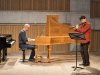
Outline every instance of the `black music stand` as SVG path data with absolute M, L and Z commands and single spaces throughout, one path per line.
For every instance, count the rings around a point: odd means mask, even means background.
M 76 66 L 72 67 L 74 68 L 74 72 L 77 68 L 83 69 L 85 68 L 79 67 L 77 65 L 77 46 L 78 40 L 85 40 L 85 37 L 83 33 L 76 32 L 72 32 L 70 33 L 69 34 L 69 35 L 71 39 L 75 39 L 76 41 Z

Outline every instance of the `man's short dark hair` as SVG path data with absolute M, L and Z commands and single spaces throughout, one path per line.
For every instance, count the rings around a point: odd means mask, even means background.
M 80 19 L 80 20 L 85 19 L 87 18 L 85 16 L 81 16 Z

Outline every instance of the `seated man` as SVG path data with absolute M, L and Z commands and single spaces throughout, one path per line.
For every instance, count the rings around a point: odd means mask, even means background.
M 29 58 L 29 61 L 33 61 L 34 59 L 35 53 L 34 48 L 35 50 L 35 45 L 26 44 L 28 43 L 26 42 L 35 41 L 35 39 L 27 38 L 26 35 L 26 31 L 28 31 L 30 27 L 30 25 L 29 24 L 25 24 L 22 30 L 20 31 L 19 36 L 19 48 L 23 49 L 21 48 L 27 49 L 31 49 L 32 50 Z

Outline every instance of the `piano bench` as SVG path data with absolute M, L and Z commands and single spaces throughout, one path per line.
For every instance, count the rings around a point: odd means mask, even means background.
M 22 57 L 22 61 L 25 62 L 25 52 L 27 49 L 22 48 L 24 49 L 20 48 L 21 51 L 23 52 Z

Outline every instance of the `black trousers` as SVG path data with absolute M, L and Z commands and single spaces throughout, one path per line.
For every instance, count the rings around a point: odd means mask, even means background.
M 86 43 L 82 43 L 80 44 L 81 50 L 80 49 L 82 60 L 83 60 L 83 64 L 90 64 L 89 57 L 88 49 L 90 42 Z
M 20 46 L 20 48 L 28 49 L 32 50 L 30 55 L 29 59 L 34 59 L 35 53 L 35 45 L 26 44 L 22 44 L 18 46 Z

